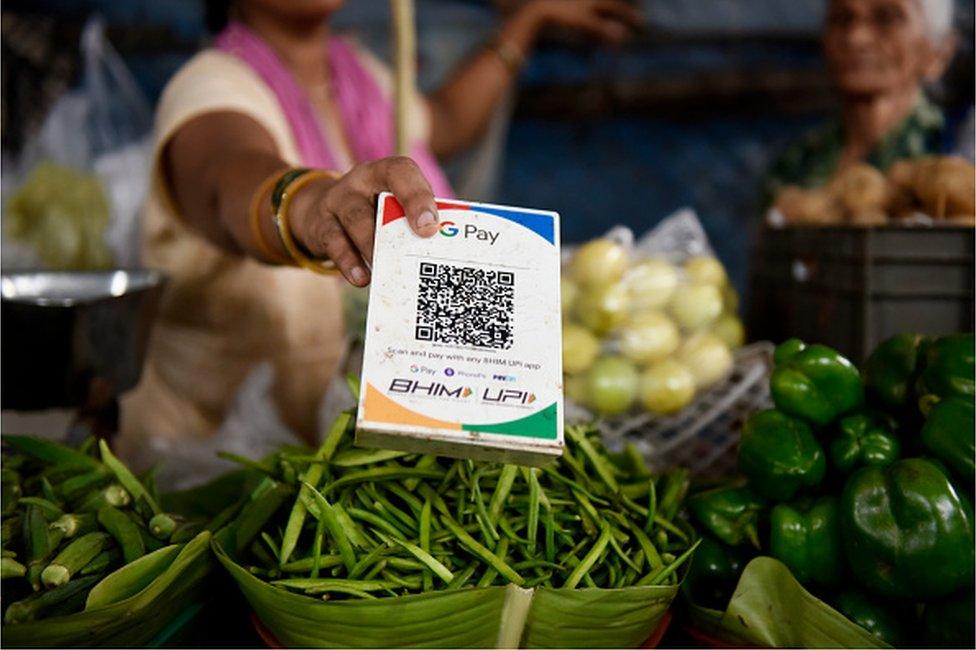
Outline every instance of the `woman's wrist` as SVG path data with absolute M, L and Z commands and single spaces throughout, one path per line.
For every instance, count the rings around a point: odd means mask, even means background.
M 295 243 L 304 251 L 313 256 L 320 256 L 321 233 L 316 228 L 323 223 L 322 214 L 322 207 L 325 203 L 328 193 L 336 182 L 338 178 L 322 175 L 303 184 L 299 191 L 295 193 L 288 205 L 288 224 Z
M 548 8 L 545 0 L 532 0 L 518 9 L 510 18 L 505 21 L 499 30 L 494 42 L 498 44 L 503 43 L 510 47 L 516 48 L 523 59 L 527 58 L 534 46 L 539 33 L 547 22 Z

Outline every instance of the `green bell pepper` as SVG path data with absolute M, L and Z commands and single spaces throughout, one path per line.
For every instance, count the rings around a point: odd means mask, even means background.
M 919 371 L 919 362 L 923 355 L 921 351 L 928 338 L 920 334 L 906 333 L 889 338 L 878 345 L 865 362 L 862 375 L 866 390 L 870 398 L 881 406 L 892 411 L 903 411 L 907 408 L 914 407 L 914 385 Z
M 791 339 L 777 346 L 774 357 L 775 365 L 770 381 L 770 389 L 777 408 L 791 415 L 804 418 L 814 424 L 824 426 L 861 405 L 863 401 L 863 388 L 858 370 L 850 361 L 831 348 L 821 345 L 807 345 L 798 339 Z
M 922 619 L 922 632 L 925 645 L 931 647 L 968 648 L 976 647 L 976 634 L 974 634 L 974 605 L 974 595 L 971 586 L 942 600 L 927 602 Z
M 920 435 L 922 443 L 927 450 L 945 464 L 970 486 L 976 477 L 976 444 L 974 444 L 974 430 L 976 430 L 976 406 L 971 398 L 948 397 L 935 405 L 929 413 Z
M 797 580 L 806 586 L 812 583 L 824 585 L 838 584 L 842 576 L 844 560 L 839 533 L 836 498 L 832 497 L 823 497 L 814 501 L 809 499 L 791 504 L 779 504 L 772 509 L 770 517 L 770 554 L 787 565 Z
M 916 383 L 916 392 L 922 412 L 926 413 L 932 405 L 940 399 L 955 396 L 972 400 L 976 394 L 976 381 L 973 376 L 976 371 L 976 341 L 973 334 L 958 334 L 939 338 L 926 347 L 924 358 L 924 368 L 921 372 Z
M 739 469 L 748 478 L 753 489 L 762 496 L 777 501 L 791 500 L 801 489 L 815 487 L 823 480 L 826 469 L 826 462 L 823 450 L 806 423 L 775 409 L 768 409 L 754 414 L 748 418 L 743 427 L 739 451 Z
M 868 631 L 889 645 L 897 647 L 906 645 L 908 636 L 903 619 L 896 611 L 885 602 L 859 591 L 846 590 L 837 594 L 833 600 L 833 605 L 847 618 Z
M 736 587 L 740 575 L 748 558 L 741 549 L 728 547 L 709 535 L 703 536 L 690 564 L 683 586 L 684 591 L 696 605 L 719 610 L 725 609 Z
M 972 583 L 974 574 L 973 510 L 967 499 L 958 493 L 949 480 L 935 465 L 920 457 L 897 461 L 885 468 L 875 466 L 859 469 L 847 480 L 842 493 L 840 505 L 841 532 L 848 564 L 855 576 L 865 587 L 882 596 L 926 600 L 946 595 Z
M 759 549 L 758 526 L 760 513 L 765 506 L 765 501 L 747 486 L 730 485 L 711 489 L 692 495 L 687 502 L 690 513 L 704 530 L 728 546 L 738 546 L 748 542 Z
M 858 467 L 871 465 L 886 466 L 897 460 L 900 454 L 900 443 L 896 435 L 889 430 L 878 418 L 866 413 L 861 413 L 844 417 L 839 424 L 839 435 L 831 442 L 830 451 L 832 463 L 840 472 L 849 473 Z

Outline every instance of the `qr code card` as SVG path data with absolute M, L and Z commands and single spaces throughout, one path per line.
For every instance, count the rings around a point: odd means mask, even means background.
M 363 446 L 538 465 L 562 454 L 563 420 L 559 286 L 559 216 L 552 212 L 439 199 L 440 233 L 425 239 L 411 232 L 400 203 L 387 192 L 379 197 L 356 441 Z

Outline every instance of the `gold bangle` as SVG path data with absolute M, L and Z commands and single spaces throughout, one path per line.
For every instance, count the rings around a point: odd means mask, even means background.
M 260 224 L 262 199 L 270 193 L 271 189 L 280 177 L 280 173 L 274 173 L 264 180 L 255 193 L 252 198 L 249 215 L 250 219 L 250 226 L 252 237 L 261 253 L 268 259 L 280 264 L 291 264 L 292 260 L 279 254 L 269 244 L 262 231 Z
M 488 48 L 497 55 L 504 67 L 513 75 L 517 75 L 521 70 L 525 63 L 525 57 L 521 50 L 515 45 L 507 40 L 500 39 L 496 39 L 488 44 Z
M 332 275 L 340 273 L 332 260 L 314 260 L 301 251 L 292 234 L 288 220 L 288 213 L 291 202 L 301 189 L 310 182 L 324 178 L 336 180 L 341 176 L 336 172 L 324 170 L 310 170 L 297 177 L 282 190 L 280 203 L 275 213 L 275 220 L 281 240 L 290 257 L 297 265 L 317 273 L 325 275 Z

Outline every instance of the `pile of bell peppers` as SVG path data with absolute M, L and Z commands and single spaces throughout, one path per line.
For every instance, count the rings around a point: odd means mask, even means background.
M 744 423 L 738 454 L 739 477 L 691 495 L 687 509 L 703 537 L 686 579 L 686 590 L 695 604 L 724 610 L 745 564 L 756 555 L 769 555 L 782 561 L 805 588 L 891 645 L 974 646 L 974 519 L 972 503 L 976 451 L 974 447 L 974 335 L 964 334 L 933 338 L 907 333 L 885 341 L 867 358 L 862 371 L 833 349 L 792 339 L 777 347 L 769 386 L 775 408 L 755 413 Z

